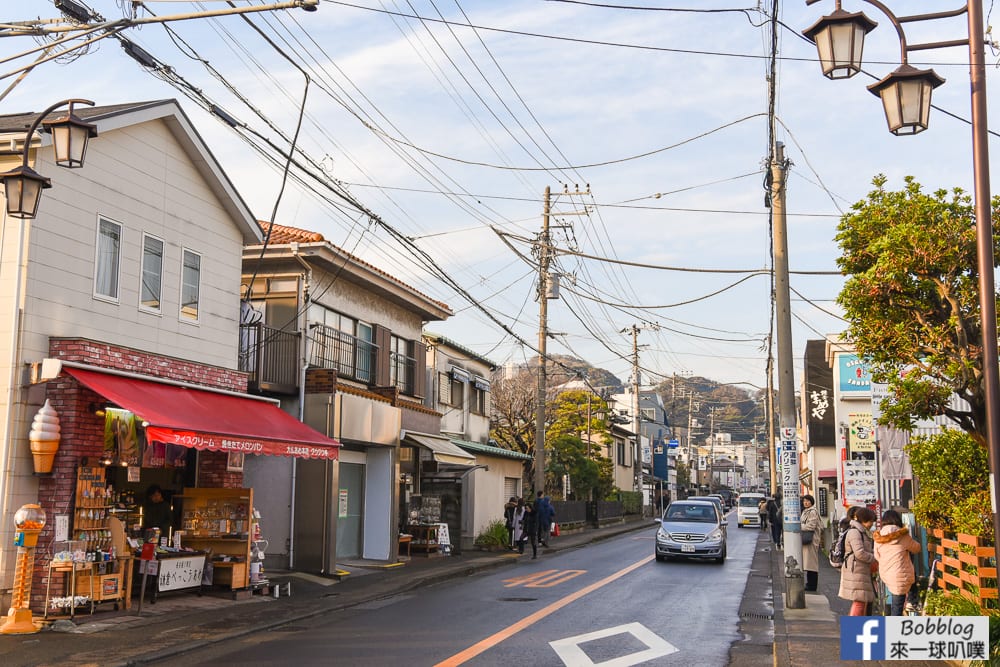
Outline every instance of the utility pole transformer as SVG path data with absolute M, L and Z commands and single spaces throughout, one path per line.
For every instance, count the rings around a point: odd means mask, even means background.
M 549 232 L 551 188 L 547 186 L 544 191 L 542 225 L 542 229 L 539 241 L 539 269 L 538 290 L 539 312 L 538 365 L 536 407 L 535 447 L 534 456 L 534 487 L 536 491 L 545 490 L 545 437 L 547 384 L 546 351 L 548 334 L 547 327 L 547 295 L 550 254 L 550 236 Z
M 794 372 L 792 346 L 787 231 L 785 203 L 785 189 L 788 163 L 784 156 L 784 144 L 776 141 L 773 161 L 771 165 L 771 204 L 773 216 L 773 253 L 778 373 L 779 431 L 782 472 L 781 486 L 784 517 L 784 530 L 783 534 L 786 592 L 786 609 L 805 609 L 800 512 L 800 489 L 794 387 Z

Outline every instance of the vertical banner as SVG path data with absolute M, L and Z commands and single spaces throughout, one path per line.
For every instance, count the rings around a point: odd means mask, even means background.
M 848 415 L 849 428 L 848 439 L 848 450 L 851 454 L 864 453 L 873 453 L 876 451 L 875 442 L 875 436 L 872 415 L 869 411 L 868 413 L 853 413 Z
M 798 461 L 797 442 L 793 440 L 782 440 L 780 453 L 781 471 L 782 504 L 784 516 L 785 530 L 798 530 L 800 522 L 800 484 L 798 476 L 799 466 Z

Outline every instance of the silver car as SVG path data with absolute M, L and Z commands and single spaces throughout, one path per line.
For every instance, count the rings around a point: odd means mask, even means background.
M 661 520 L 661 527 L 657 532 L 655 544 L 655 555 L 657 560 L 662 562 L 672 558 L 689 558 L 712 559 L 719 563 L 724 563 L 726 556 L 726 530 L 713 503 L 709 501 L 682 500 L 673 502 L 667 507 Z

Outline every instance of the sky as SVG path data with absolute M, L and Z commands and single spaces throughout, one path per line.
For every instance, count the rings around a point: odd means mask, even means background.
M 257 217 L 313 231 L 452 307 L 453 317 L 426 326 L 501 364 L 530 360 L 538 341 L 537 267 L 531 248 L 541 229 L 545 188 L 551 189 L 550 218 L 561 291 L 548 305 L 549 351 L 581 358 L 629 382 L 635 325 L 643 385 L 694 375 L 751 388 L 765 386 L 771 313 L 769 276 L 771 239 L 764 184 L 768 152 L 769 2 L 632 0 L 629 8 L 553 0 L 410 0 L 321 1 L 317 12 L 293 9 L 219 18 L 201 18 L 130 28 L 121 33 L 169 68 L 158 77 L 132 60 L 110 36 L 69 57 L 39 64 L 18 80 L 43 38 L 0 36 L 0 91 L 0 114 L 38 111 L 61 98 L 82 97 L 103 105 L 176 97 Z M 886 17 L 861 0 L 844 0 L 845 11 L 863 11 L 878 24 L 865 43 L 865 74 L 834 82 L 822 77 L 814 46 L 799 33 L 834 8 L 834 1 L 779 4 L 775 135 L 790 162 L 787 190 L 789 261 L 792 272 L 835 272 L 838 251 L 834 238 L 840 216 L 868 194 L 878 173 L 895 189 L 911 174 L 928 190 L 973 187 L 967 50 L 963 47 L 911 53 L 911 65 L 934 68 L 947 82 L 935 90 L 929 130 L 913 137 L 889 134 L 880 101 L 865 88 L 899 65 L 899 39 Z M 806 341 L 844 330 L 836 302 L 842 276 L 792 274 L 792 341 L 798 379 Z M 909 43 L 965 38 L 968 29 L 962 17 L 906 25 Z M 59 18 L 49 0 L 21 0 L 0 9 L 0 23 Z M 150 1 L 137 15 L 171 16 L 226 9 L 225 2 Z M 297 132 L 296 148 L 308 154 L 314 176 L 282 183 L 282 155 Z M 86 5 L 108 20 L 124 18 L 120 0 L 90 0 Z M 988 91 L 996 90 L 998 53 L 987 47 Z M 246 129 L 239 133 L 205 109 L 214 104 Z M 958 2 L 920 2 L 924 11 L 947 10 Z M 337 190 L 366 210 L 350 206 Z

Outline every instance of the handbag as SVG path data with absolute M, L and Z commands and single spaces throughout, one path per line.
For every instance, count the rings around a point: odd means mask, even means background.
M 808 545 L 812 544 L 814 537 L 814 531 L 810 530 L 802 530 L 801 533 L 801 541 L 803 545 Z

